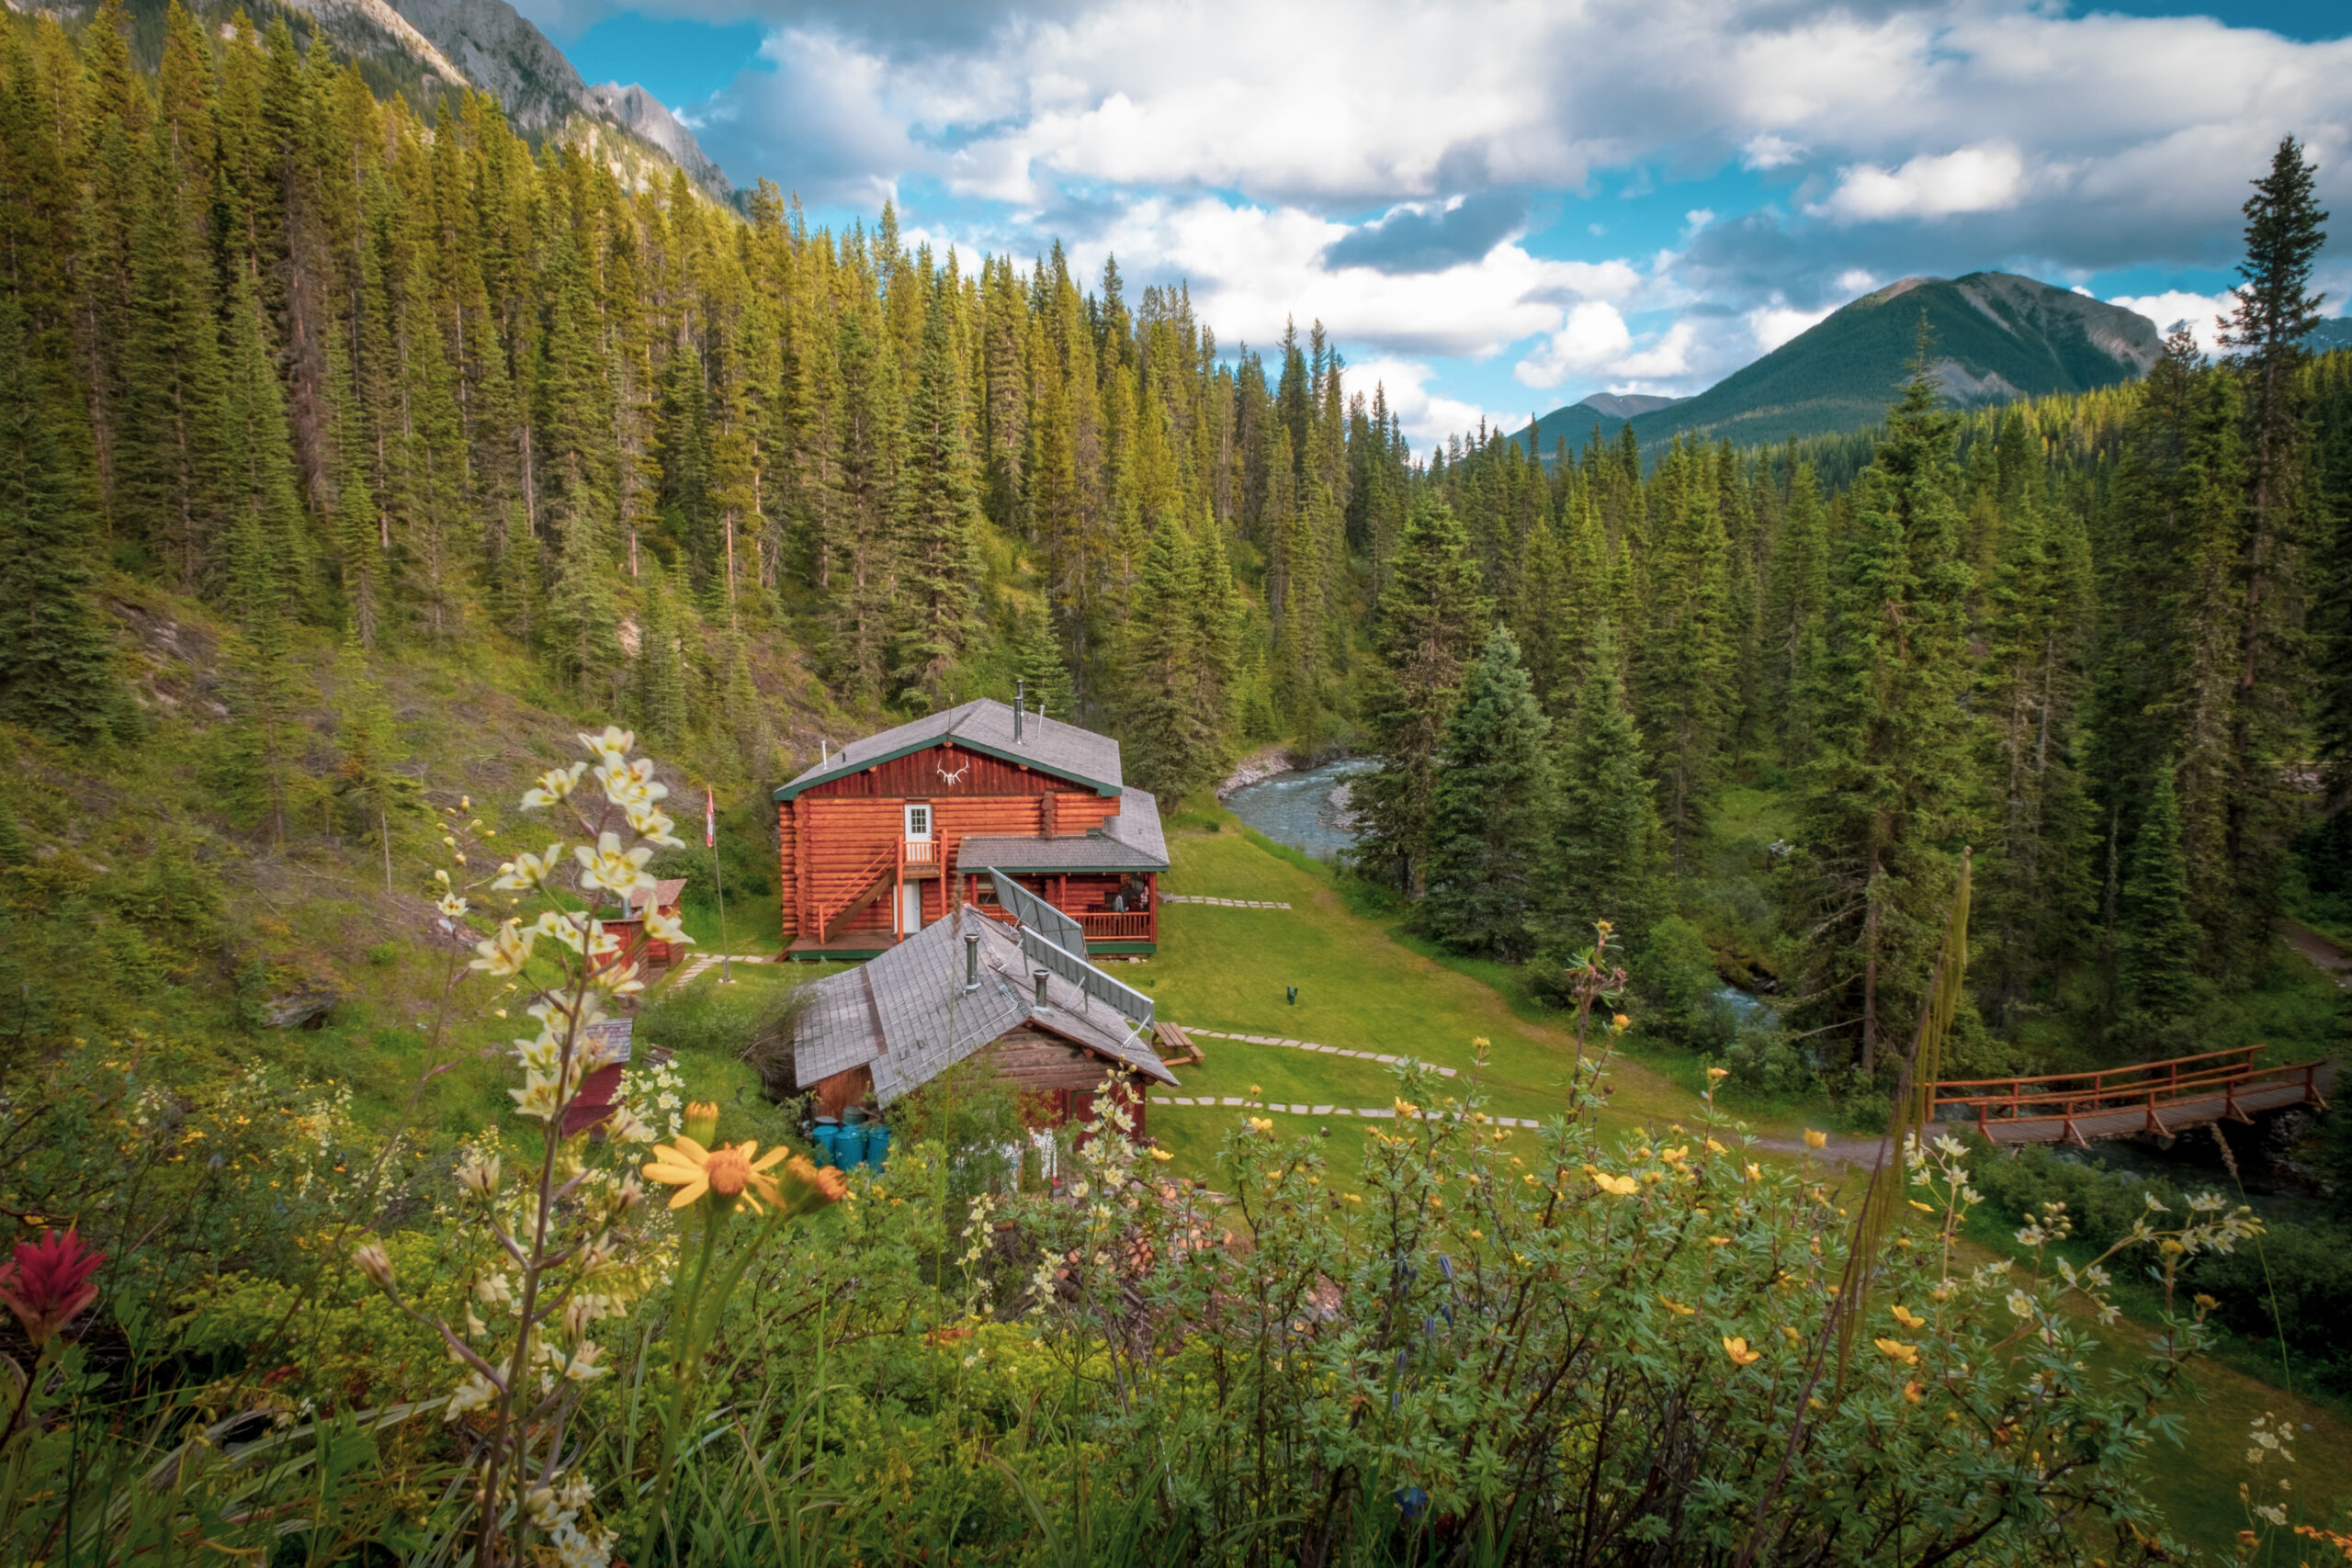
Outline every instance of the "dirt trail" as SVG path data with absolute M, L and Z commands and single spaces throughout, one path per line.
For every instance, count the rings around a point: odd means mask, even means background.
M 2339 989 L 2352 989 L 2352 955 L 2325 935 L 2291 919 L 2281 919 L 2276 927 L 2281 939 L 2318 968 L 2327 973 Z

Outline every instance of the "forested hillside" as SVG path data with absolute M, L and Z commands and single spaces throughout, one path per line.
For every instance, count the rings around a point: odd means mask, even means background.
M 1766 789 L 1793 813 L 1772 864 L 1783 975 L 1815 1057 L 1872 1076 L 1911 1012 L 1960 847 L 1979 854 L 1978 1018 L 1996 1037 L 2043 1016 L 2114 1051 L 2177 1044 L 2200 1000 L 2251 980 L 2289 900 L 2323 919 L 2345 892 L 2342 818 L 2352 716 L 2344 523 L 2352 447 L 2346 360 L 2303 354 L 2318 226 L 2299 151 L 2284 149 L 2249 209 L 2249 288 L 2226 365 L 2176 338 L 2146 382 L 1953 419 L 1917 383 L 1883 434 L 1757 452 L 1678 444 L 1646 462 L 1629 431 L 1544 468 L 1497 430 L 1411 454 L 1378 388 L 1355 388 L 1318 328 L 1260 352 L 1221 345 L 1182 290 L 1073 276 L 1060 252 L 1025 264 L 904 245 L 892 216 L 836 234 L 763 184 L 744 220 L 675 178 L 635 195 L 591 157 L 523 141 L 479 96 L 418 112 L 283 28 L 219 37 L 174 8 L 154 75 L 135 70 L 113 5 L 77 39 L 52 21 L 9 23 L 5 78 L 6 560 L 0 701 L 12 722 L 93 758 L 198 747 L 209 819 L 266 849 L 310 838 L 372 857 L 399 837 L 435 716 L 364 722 L 335 694 L 420 659 L 527 671 L 531 701 L 631 726 L 746 798 L 854 727 L 1014 683 L 1122 737 L 1133 775 L 1170 798 L 1206 788 L 1245 743 L 1373 750 L 1386 764 L 1363 787 L 1366 872 L 1428 899 L 1432 935 L 1507 959 L 1565 952 L 1593 918 L 1690 943 L 1702 858 L 1726 789 Z M 141 671 L 139 629 L 176 604 L 222 629 L 219 701 L 179 705 Z

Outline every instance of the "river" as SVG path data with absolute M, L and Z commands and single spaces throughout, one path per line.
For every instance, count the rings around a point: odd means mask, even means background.
M 1272 840 L 1326 860 L 1354 845 L 1356 834 L 1344 821 L 1342 804 L 1332 797 L 1355 776 L 1374 766 L 1370 759 L 1346 759 L 1309 770 L 1283 772 L 1237 789 L 1222 803 L 1245 823 Z

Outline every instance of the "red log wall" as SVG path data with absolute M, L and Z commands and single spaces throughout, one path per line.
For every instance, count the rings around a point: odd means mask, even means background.
M 820 934 L 819 911 L 835 909 L 871 885 L 877 862 L 896 857 L 908 802 L 929 802 L 933 807 L 933 838 L 941 871 L 953 872 L 962 838 L 971 835 L 1081 837 L 1118 813 L 1121 802 L 1046 774 L 967 750 L 949 742 L 890 761 L 778 803 L 782 931 L 786 941 Z M 885 893 L 841 923 L 834 935 L 888 934 L 896 923 L 891 894 Z M 952 877 L 944 874 L 922 880 L 924 923 L 944 917 L 953 891 Z

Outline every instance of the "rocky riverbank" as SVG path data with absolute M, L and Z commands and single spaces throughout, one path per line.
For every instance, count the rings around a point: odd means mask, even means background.
M 1242 758 L 1232 772 L 1216 789 L 1216 797 L 1221 801 L 1238 790 L 1292 769 L 1294 765 L 1287 744 L 1276 743 L 1260 748 Z

